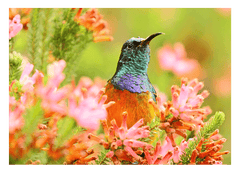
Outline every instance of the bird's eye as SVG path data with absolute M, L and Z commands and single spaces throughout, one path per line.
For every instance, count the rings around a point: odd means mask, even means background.
M 126 47 L 131 48 L 134 46 L 132 44 L 127 44 L 129 45 Z
M 137 47 L 140 43 L 141 42 L 134 41 L 133 43 L 134 47 Z

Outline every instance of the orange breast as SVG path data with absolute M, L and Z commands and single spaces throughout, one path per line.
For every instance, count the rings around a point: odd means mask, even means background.
M 139 119 L 144 118 L 144 123 L 150 122 L 155 116 L 154 108 L 153 107 L 148 101 L 151 97 L 151 96 L 150 92 L 146 93 L 132 93 L 129 91 L 125 90 L 121 90 L 115 89 L 113 85 L 109 81 L 106 87 L 105 94 L 106 96 L 107 94 L 107 99 L 106 104 L 110 101 L 115 101 L 115 104 L 107 108 L 108 114 L 108 122 L 109 124 L 112 119 L 115 119 L 117 123 L 118 126 L 121 126 L 122 120 L 122 114 L 125 110 L 126 111 L 128 112 L 127 124 L 128 128 L 129 128 L 136 123 Z

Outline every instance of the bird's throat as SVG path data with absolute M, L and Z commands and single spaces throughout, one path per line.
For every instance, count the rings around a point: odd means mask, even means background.
M 118 73 L 111 79 L 111 83 L 115 86 L 114 87 L 121 90 L 127 90 L 134 93 L 140 93 L 144 92 L 149 91 L 149 85 L 148 78 L 147 74 L 134 74 L 130 73 L 118 74 Z

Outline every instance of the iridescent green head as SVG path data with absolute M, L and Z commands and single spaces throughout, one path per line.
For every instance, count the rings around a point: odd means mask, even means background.
M 150 59 L 150 50 L 149 43 L 152 39 L 158 35 L 163 34 L 161 33 L 156 33 L 151 35 L 145 39 L 138 37 L 139 38 L 134 38 L 134 37 L 126 41 L 123 45 L 116 72 L 113 77 L 112 76 L 111 83 L 118 89 L 123 90 L 127 90 L 134 93 L 140 93 L 144 92 L 149 91 L 154 95 L 156 93 L 155 90 L 150 82 L 150 81 L 147 74 L 147 70 Z
M 121 71 L 128 71 L 131 73 L 146 73 L 150 59 L 150 50 L 149 43 L 152 39 L 158 35 L 163 34 L 161 33 L 156 33 L 151 35 L 145 39 L 139 37 L 137 38 L 133 37 L 125 42 L 123 45 L 121 52 L 120 58 L 119 59 L 117 68 L 116 72 Z

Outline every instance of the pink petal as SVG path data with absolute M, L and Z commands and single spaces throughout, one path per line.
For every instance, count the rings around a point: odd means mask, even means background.
M 172 70 L 173 67 L 176 62 L 176 56 L 171 47 L 167 45 L 168 46 L 165 46 L 161 49 L 160 50 L 158 53 L 158 58 L 160 67 L 165 70 Z
M 27 63 L 23 71 L 19 81 L 20 81 L 20 84 L 22 82 L 26 75 L 28 77 L 31 72 L 33 69 L 34 65 L 33 65 L 29 63 Z
M 109 151 L 106 155 L 107 158 L 112 158 L 114 156 L 114 152 L 113 151 Z
M 179 97 L 178 100 L 179 98 L 179 106 L 183 107 L 185 105 L 188 98 L 189 92 L 190 90 L 188 89 L 190 88 L 184 85 L 182 85 Z
M 137 122 L 128 130 L 127 135 L 128 137 L 128 134 L 132 133 L 134 131 L 139 127 L 142 125 L 143 125 L 144 122 L 143 119 L 141 119 Z
M 179 106 L 179 96 L 177 92 L 174 92 L 172 95 L 172 100 L 173 106 L 174 108 L 178 108 Z
M 184 59 L 185 58 L 187 54 L 185 50 L 185 48 L 183 44 L 179 42 L 178 42 L 174 44 L 174 50 L 176 57 L 177 60 Z
M 145 149 L 144 154 L 145 152 L 145 156 L 147 160 L 149 165 L 153 164 L 153 160 L 150 155 L 147 149 L 146 151 Z
M 179 152 L 179 148 L 177 147 L 179 146 L 175 147 L 173 154 L 173 161 L 176 163 L 178 163 L 180 159 Z
M 161 143 L 159 142 L 157 142 L 156 147 L 154 153 L 153 162 L 155 162 L 157 158 L 160 154 L 162 150 Z
M 135 159 L 139 160 L 140 158 L 140 156 L 139 156 L 133 151 L 131 147 L 127 146 L 125 147 L 124 148 L 125 151 L 129 152 L 129 154 L 131 154 Z
M 189 97 L 195 97 L 199 91 L 200 90 L 204 87 L 204 86 L 203 82 L 199 82 L 193 89 L 193 90 L 189 95 Z
M 188 104 L 189 104 L 193 107 L 200 107 L 203 102 L 204 98 L 200 95 L 196 96 L 195 98 L 191 99 L 188 100 Z

